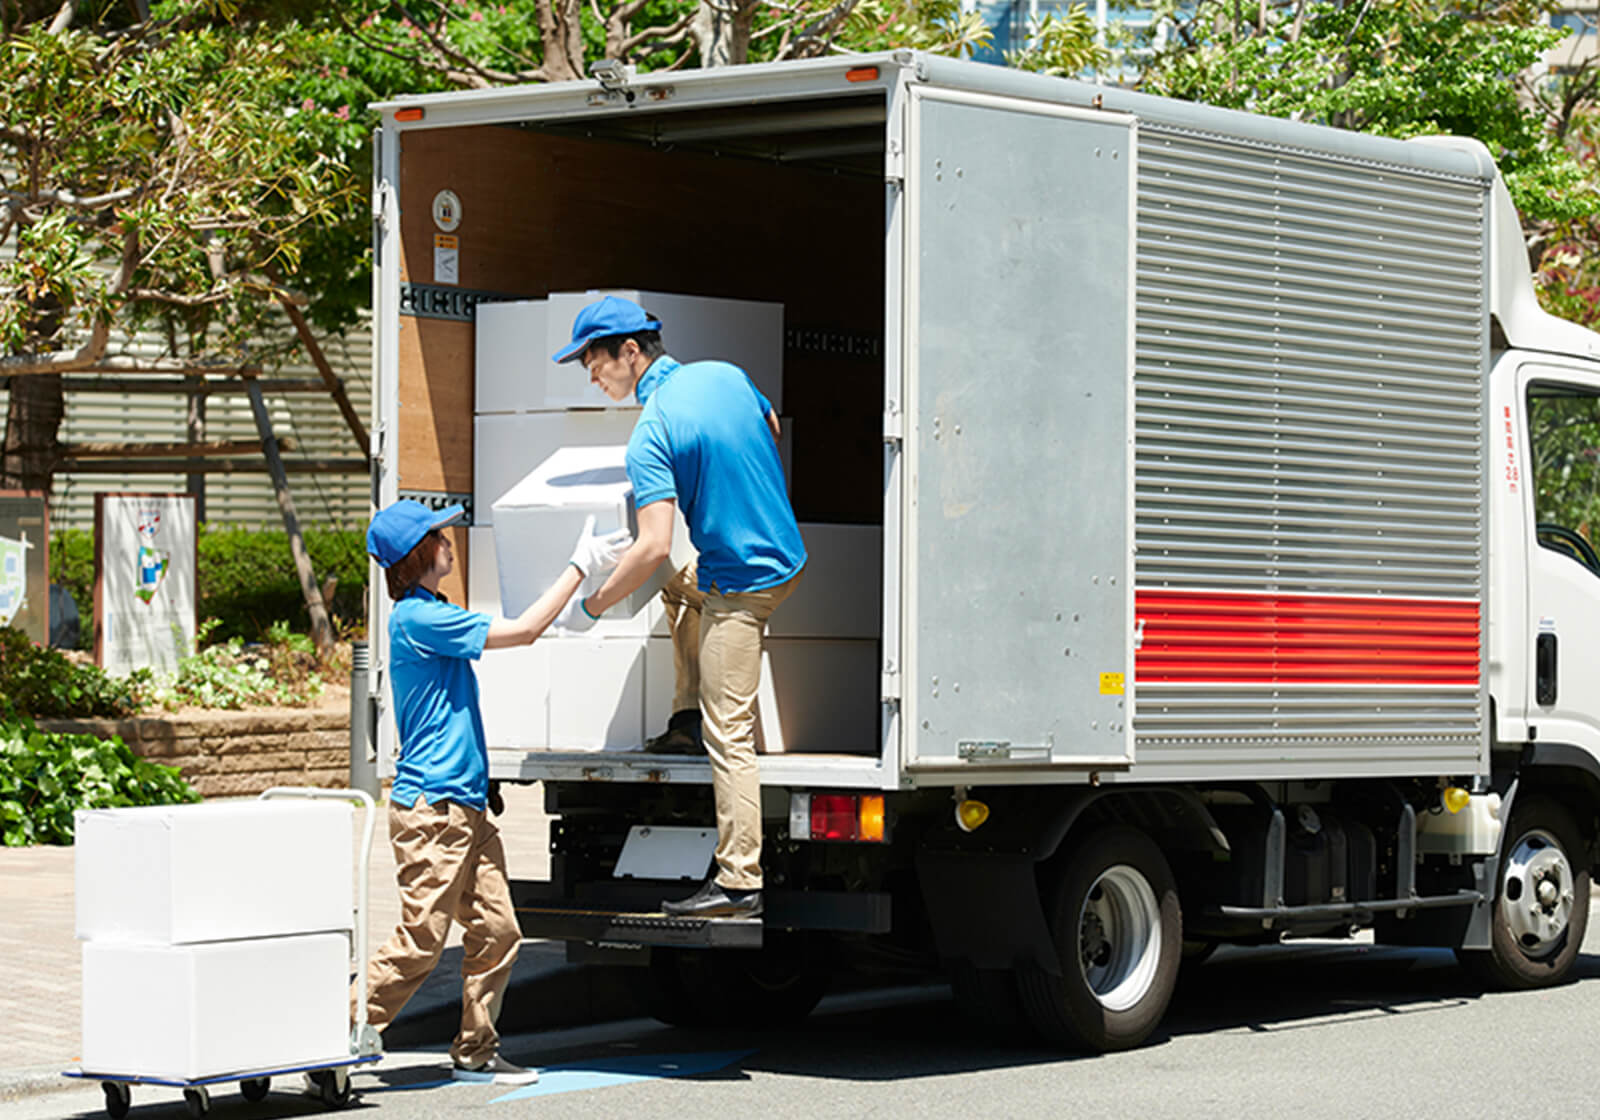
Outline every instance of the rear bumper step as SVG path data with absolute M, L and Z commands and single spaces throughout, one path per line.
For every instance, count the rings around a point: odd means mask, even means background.
M 627 912 L 543 903 L 517 907 L 516 912 L 524 937 L 589 942 L 594 944 L 683 946 L 687 947 L 759 949 L 763 942 L 763 921 L 759 918 L 676 918 L 660 913 Z

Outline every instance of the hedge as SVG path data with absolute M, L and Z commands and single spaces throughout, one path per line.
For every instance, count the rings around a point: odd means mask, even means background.
M 197 604 L 200 617 L 219 621 L 213 637 L 260 641 L 274 622 L 285 621 L 301 632 L 309 628 L 309 619 L 284 530 L 252 529 L 228 525 L 204 525 L 198 536 Z M 329 610 L 341 628 L 353 630 L 363 626 L 368 563 L 362 530 L 306 527 L 302 534 L 319 586 L 331 576 L 339 580 Z M 82 630 L 84 645 L 92 641 L 94 558 L 93 533 L 87 530 L 67 529 L 51 534 L 50 579 L 69 589 L 85 621 Z

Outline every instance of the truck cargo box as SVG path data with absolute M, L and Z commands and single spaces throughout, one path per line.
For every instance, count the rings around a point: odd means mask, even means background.
M 536 330 L 493 344 L 543 371 L 559 293 L 623 288 L 783 306 L 782 398 L 793 504 L 801 523 L 872 533 L 855 587 L 872 587 L 873 606 L 791 639 L 774 619 L 774 654 L 807 681 L 870 662 L 866 700 L 833 710 L 819 749 L 768 755 L 764 782 L 890 789 L 976 782 L 1180 781 L 1486 772 L 1487 762 L 1485 439 L 1492 165 L 1481 149 L 1394 141 L 1163 100 L 1081 83 L 901 52 L 863 58 L 639 76 L 615 90 L 589 82 L 407 98 L 387 104 L 379 154 L 378 497 L 473 500 L 478 526 L 490 520 L 474 475 L 474 407 L 516 398 L 515 371 L 475 385 L 474 315 L 501 302 L 549 301 Z M 553 709 L 527 715 L 549 731 L 536 747 L 503 715 L 491 733 L 495 774 L 508 778 L 707 782 L 704 760 L 564 750 Z M 440 282 L 430 201 L 445 190 L 459 198 L 459 283 Z M 606 685 L 641 738 L 660 730 L 647 671 L 639 688 Z M 466 571 L 451 597 L 474 585 L 478 528 L 456 530 Z M 552 422 L 599 425 L 605 415 L 562 404 Z M 381 679 L 384 604 L 375 602 L 373 634 Z

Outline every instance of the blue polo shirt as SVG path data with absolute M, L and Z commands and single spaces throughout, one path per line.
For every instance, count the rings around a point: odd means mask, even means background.
M 393 605 L 389 621 L 391 684 L 400 748 L 391 794 L 391 803 L 411 807 L 422 794 L 430 805 L 446 799 L 480 811 L 487 807 L 488 758 L 480 711 L 477 681 L 470 663 L 482 655 L 491 621 L 490 616 L 444 602 L 420 586 Z
M 673 498 L 683 513 L 697 552 L 699 589 L 746 593 L 775 586 L 790 580 L 806 562 L 806 553 L 787 494 L 780 456 L 766 419 L 773 408 L 742 370 L 726 362 L 704 361 L 682 364 L 667 356 L 656 359 L 640 378 L 634 392 L 643 409 L 627 446 L 626 467 L 637 507 Z

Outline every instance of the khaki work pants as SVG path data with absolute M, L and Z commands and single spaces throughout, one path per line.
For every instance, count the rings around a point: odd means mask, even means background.
M 661 592 L 673 640 L 676 681 L 674 712 L 700 708 L 704 742 L 711 763 L 718 832 L 716 880 L 725 888 L 741 890 L 762 888 L 760 778 L 756 747 L 756 698 L 759 685 L 764 629 L 772 613 L 796 589 L 804 571 L 782 584 L 758 591 L 741 593 L 701 592 L 697 584 L 697 566 L 692 562 L 676 573 Z
M 462 1012 L 460 1030 L 451 1047 L 451 1058 L 461 1065 L 475 1066 L 494 1056 L 499 1038 L 495 1025 L 521 939 L 508 885 L 505 856 L 499 832 L 486 813 L 446 800 L 430 806 L 422 796 L 414 806 L 390 805 L 389 822 L 402 904 L 401 923 L 372 959 L 368 968 L 368 1022 L 381 1031 L 393 1020 L 440 960 L 452 919 L 463 925 Z

